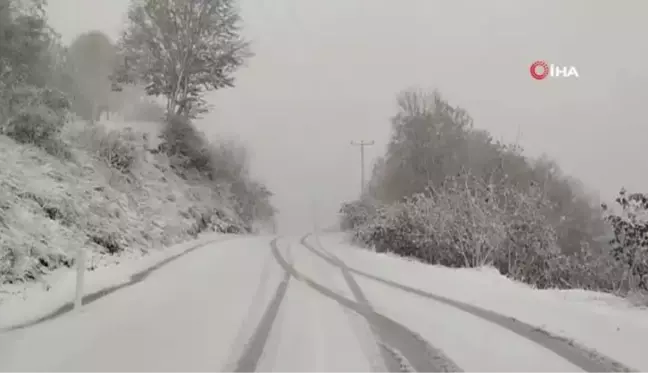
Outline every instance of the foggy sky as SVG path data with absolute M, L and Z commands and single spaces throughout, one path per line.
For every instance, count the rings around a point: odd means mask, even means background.
M 412 0 L 242 0 L 241 5 L 246 35 L 252 40 L 255 56 L 238 74 L 237 87 L 211 94 L 216 109 L 197 124 L 211 136 L 236 136 L 252 150 L 252 171 L 277 194 L 273 201 L 280 210 L 280 228 L 288 233 L 311 229 L 314 199 L 321 224 L 332 223 L 341 202 L 357 197 L 360 187 L 359 148 L 350 146 L 350 140 L 376 140 L 376 145 L 367 149 L 367 175 L 371 168 L 370 160 L 382 154 L 390 132 L 389 118 L 395 113 L 395 94 L 408 87 L 438 89 L 450 102 L 466 108 L 474 118 L 476 127 L 489 130 L 495 137 L 510 142 L 518 140 L 531 156 L 546 153 L 558 161 L 564 171 L 578 177 L 605 199 L 612 198 L 622 185 L 632 190 L 648 191 L 648 167 L 643 146 L 648 139 L 648 126 L 642 106 L 648 103 L 648 48 L 645 41 L 648 36 L 648 2 L 644 0 L 557 0 L 553 1 L 493 0 L 456 1 Z M 50 0 L 50 22 L 68 42 L 84 30 L 100 29 L 113 38 L 117 38 L 129 0 Z M 533 81 L 528 70 L 531 62 L 541 59 L 554 64 L 576 66 L 581 78 Z

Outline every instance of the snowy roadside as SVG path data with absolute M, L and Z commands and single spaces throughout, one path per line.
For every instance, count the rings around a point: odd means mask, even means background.
M 492 268 L 470 269 L 455 269 L 428 265 L 414 260 L 402 258 L 391 254 L 378 254 L 355 247 L 348 243 L 343 234 L 321 235 L 321 244 L 346 262 L 349 267 L 448 298 L 467 303 L 508 316 L 538 327 L 546 331 L 575 341 L 641 371 L 648 371 L 648 355 L 644 352 L 648 343 L 648 309 L 634 306 L 627 300 L 608 294 L 582 290 L 537 290 L 528 285 L 510 280 Z M 308 242 L 314 242 L 311 236 Z
M 45 276 L 44 282 L 37 282 L 13 285 L 3 285 L 0 289 L 0 332 L 5 329 L 32 321 L 47 315 L 74 300 L 76 273 L 74 268 L 60 268 Z M 93 257 L 89 266 L 96 268 L 85 273 L 84 293 L 88 294 L 126 283 L 130 280 L 132 275 L 150 268 L 163 261 L 200 245 L 221 241 L 236 236 L 219 233 L 204 233 L 198 239 L 184 242 L 159 250 L 152 250 L 147 253 L 130 251 L 119 256 L 105 257 L 101 256 Z

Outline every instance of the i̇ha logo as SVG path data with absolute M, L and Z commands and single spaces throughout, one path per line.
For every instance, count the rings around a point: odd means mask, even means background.
M 540 60 L 532 63 L 530 67 L 530 73 L 533 78 L 537 80 L 543 80 L 548 77 L 579 78 L 579 73 L 575 66 L 562 66 L 553 64 L 549 64 L 544 61 Z

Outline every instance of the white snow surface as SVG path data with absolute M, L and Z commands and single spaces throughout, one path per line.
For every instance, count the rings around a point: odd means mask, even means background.
M 276 324 L 273 328 L 266 352 L 260 362 L 257 371 L 295 372 L 314 371 L 324 372 L 329 371 L 339 372 L 352 371 L 356 372 L 385 371 L 379 353 L 371 337 L 370 331 L 364 320 L 354 313 L 346 311 L 334 301 L 321 295 L 307 285 L 292 278 L 284 301 L 281 306 Z M 299 244 L 299 238 L 294 238 L 289 241 L 290 245 L 289 250 L 286 244 L 280 245 L 281 253 L 300 273 L 337 292 L 351 298 L 351 293 L 338 271 L 315 257 Z
M 76 268 L 61 268 L 47 275 L 45 279 L 46 285 L 39 283 L 31 283 L 19 285 L 6 285 L 4 294 L 0 294 L 0 330 L 34 320 L 44 316 L 73 300 L 75 295 Z M 185 242 L 166 248 L 158 250 L 152 250 L 146 255 L 127 252 L 122 256 L 112 257 L 113 260 L 102 263 L 94 263 L 98 269 L 85 272 L 84 293 L 88 294 L 128 282 L 133 274 L 143 271 L 168 258 L 181 253 L 199 244 L 231 238 L 220 233 L 204 233 L 199 239 Z
M 229 238 L 208 244 L 154 271 L 140 283 L 128 286 L 86 305 L 82 309 L 27 328 L 0 333 L 0 371 L 233 371 L 245 351 L 284 277 L 284 271 L 274 258 L 269 244 L 275 237 L 268 235 Z M 320 238 L 321 245 L 351 267 L 410 286 L 492 310 L 576 340 L 636 369 L 648 371 L 647 359 L 642 353 L 648 344 L 648 312 L 631 308 L 618 301 L 610 303 L 607 295 L 591 300 L 595 293 L 577 292 L 538 291 L 506 279 L 490 269 L 474 270 L 456 270 L 422 264 L 390 255 L 378 254 L 346 244 L 341 234 L 326 234 Z M 299 243 L 300 236 L 278 239 L 281 254 L 301 275 L 291 278 L 256 367 L 256 371 L 385 371 L 371 328 L 365 319 L 311 288 L 305 279 L 313 281 L 348 299 L 356 300 L 340 270 L 312 253 Z M 446 305 L 392 288 L 361 276 L 353 275 L 374 310 L 412 330 L 440 349 L 465 371 L 583 371 L 558 355 L 501 327 Z M 7 326 L 22 320 L 19 313 L 39 315 L 62 300 L 69 301 L 74 290 L 73 279 L 56 283 L 50 292 L 60 295 L 33 294 L 25 302 L 3 304 L 0 312 L 11 311 L 1 318 Z M 87 274 L 88 286 L 94 289 L 127 282 L 131 275 L 147 267 L 142 259 Z M 195 240 L 173 248 L 176 253 L 195 245 Z M 205 236 L 198 241 L 218 238 Z M 146 258 L 150 267 L 155 260 Z
M 241 321 L 246 315 L 257 287 L 262 267 L 268 260 L 268 237 L 248 237 L 232 239 L 208 245 L 174 261 L 154 272 L 142 282 L 122 289 L 84 307 L 80 312 L 72 312 L 50 321 L 28 328 L 0 334 L 0 371 L 209 371 L 220 370 L 229 357 L 232 341 L 236 340 Z
M 270 252 L 271 235 L 232 239 L 208 245 L 174 261 L 154 272 L 142 282 L 122 289 L 83 307 L 80 312 L 71 312 L 49 321 L 28 328 L 0 333 L 0 371 L 232 371 L 285 274 Z M 371 371 L 372 361 L 365 352 L 351 325 L 353 315 L 348 315 L 334 302 L 322 296 L 292 278 L 256 370 L 265 371 Z M 323 263 L 313 262 L 303 248 L 292 257 L 294 242 L 279 240 L 279 246 L 291 262 L 308 270 L 315 264 L 326 272 L 331 272 Z
M 391 254 L 382 254 L 359 248 L 349 243 L 344 233 L 321 235 L 319 240 L 322 246 L 343 260 L 349 267 L 408 286 L 490 310 L 541 328 L 553 334 L 568 338 L 639 371 L 648 371 L 648 309 L 634 306 L 624 299 L 608 294 L 582 290 L 537 290 L 528 285 L 510 280 L 493 268 L 467 269 L 455 269 L 439 266 L 433 266 Z M 530 351 L 524 342 L 509 343 L 508 332 L 492 330 L 485 326 L 476 327 L 468 315 L 460 316 L 461 311 L 441 310 L 446 307 L 412 294 L 400 294 L 401 301 L 409 305 L 396 309 L 390 306 L 399 291 L 360 276 L 354 277 L 380 309 L 424 332 L 428 328 L 432 341 L 439 339 L 438 346 L 446 351 L 465 370 L 507 370 L 500 362 L 495 350 L 483 355 L 483 359 L 478 366 L 471 366 L 469 344 L 454 344 L 452 332 L 457 328 L 448 328 L 444 335 L 444 326 L 449 327 L 460 323 L 474 331 L 474 338 L 491 338 L 518 350 L 521 357 Z M 537 370 L 553 371 L 561 370 L 560 365 L 541 365 L 538 359 L 526 361 Z M 482 339 L 482 352 L 489 348 L 488 340 Z M 520 365 L 517 369 L 528 372 L 529 365 Z M 315 245 L 317 240 L 312 235 L 307 241 Z M 435 334 L 444 337 L 432 339 Z M 436 315 L 446 315 L 451 318 L 440 317 Z

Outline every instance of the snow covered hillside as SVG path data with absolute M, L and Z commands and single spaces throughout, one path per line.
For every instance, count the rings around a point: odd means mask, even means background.
M 234 196 L 196 177 L 192 179 L 181 176 L 166 154 L 155 152 L 162 123 L 129 123 L 107 122 L 92 125 L 82 122 L 66 123 L 61 136 L 69 153 L 69 157 L 56 157 L 33 145 L 20 144 L 6 136 L 0 136 L 0 239 L 0 314 L 3 300 L 18 297 L 35 281 L 48 288 L 49 272 L 73 265 L 78 248 L 87 248 L 91 254 L 87 265 L 90 270 L 131 257 L 138 257 L 195 237 L 202 232 L 244 232 L 246 228 L 238 212 Z

